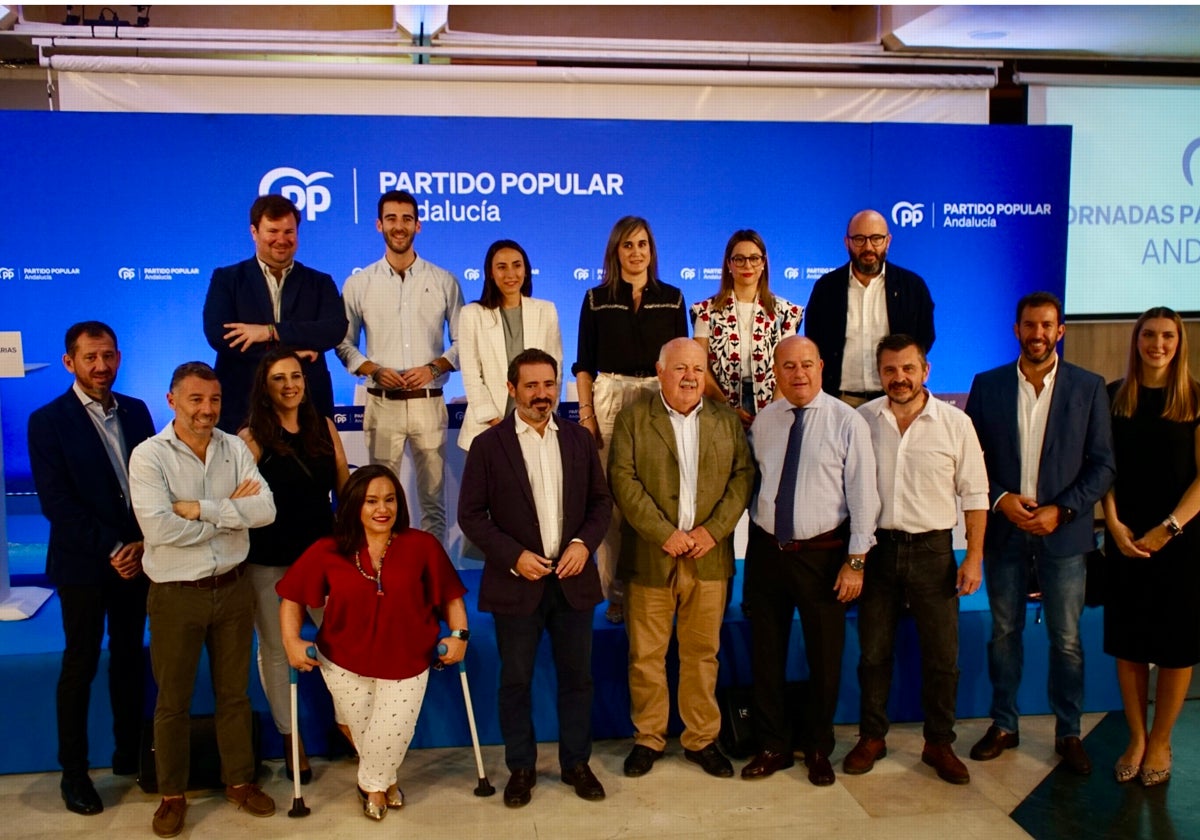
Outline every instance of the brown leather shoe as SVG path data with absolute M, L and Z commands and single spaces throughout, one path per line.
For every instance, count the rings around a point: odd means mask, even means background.
M 756 779 L 769 777 L 780 770 L 792 767 L 794 763 L 794 759 L 791 753 L 782 753 L 769 750 L 762 750 L 747 764 L 741 769 L 741 778 L 746 779 Z
M 225 798 L 230 802 L 238 806 L 238 809 L 258 817 L 269 817 L 275 813 L 275 804 L 272 798 L 254 783 L 235 786 L 227 786 L 225 792 Z
M 989 727 L 983 738 L 972 747 L 969 754 L 972 760 L 981 761 L 988 761 L 996 758 L 1005 750 L 1017 747 L 1020 742 L 1018 733 L 1007 733 L 994 725 Z
M 1092 771 L 1092 764 L 1078 736 L 1068 736 L 1068 737 L 1056 739 L 1055 748 L 1056 753 L 1063 757 L 1063 763 L 1073 772 L 1079 775 L 1089 775 Z
M 934 768 L 939 777 L 950 784 L 964 785 L 970 783 L 970 776 L 967 768 L 956 755 L 949 743 L 941 744 L 933 744 L 926 742 L 924 746 L 921 758 L 922 762 Z
M 831 786 L 836 780 L 835 775 L 828 756 L 821 752 L 815 750 L 811 750 L 805 753 L 805 764 L 808 769 L 808 779 L 814 786 Z
M 503 793 L 503 799 L 506 806 L 515 808 L 524 806 L 530 802 L 532 789 L 536 784 L 536 770 L 532 768 L 519 768 L 513 771 Z
M 872 769 L 876 761 L 888 755 L 885 739 L 860 736 L 858 742 L 845 757 L 843 763 L 843 770 L 846 774 L 853 775 L 865 774 Z
M 562 771 L 561 776 L 562 782 L 573 787 L 577 796 L 583 799 L 591 801 L 598 801 L 605 798 L 605 791 L 602 785 L 591 770 L 586 761 L 571 769 Z
M 184 797 L 177 798 L 163 798 L 152 819 L 152 829 L 157 836 L 165 838 L 177 836 L 182 832 L 188 803 Z

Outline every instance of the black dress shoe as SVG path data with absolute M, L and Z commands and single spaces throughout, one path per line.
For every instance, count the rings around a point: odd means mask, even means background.
M 810 750 L 805 753 L 805 764 L 808 769 L 808 778 L 811 784 L 818 786 L 829 786 L 835 783 L 836 778 L 828 756 L 816 750 Z
M 762 750 L 746 765 L 742 768 L 741 775 L 742 779 L 754 779 L 765 778 L 780 770 L 792 767 L 794 763 L 794 759 L 791 753 L 782 753 L 769 750 Z
M 103 804 L 90 779 L 86 774 L 63 775 L 60 785 L 61 794 L 68 810 L 81 815 L 94 815 L 103 812 Z
M 313 772 L 310 766 L 309 768 L 302 768 L 300 772 L 300 780 L 302 785 L 309 784 L 313 777 Z M 289 768 L 285 769 L 286 776 L 289 781 L 294 781 L 295 775 L 293 770 Z
M 639 777 L 644 775 L 652 769 L 654 762 L 663 756 L 664 751 L 656 751 L 642 745 L 635 744 L 630 753 L 625 759 L 623 769 L 626 777 Z
M 590 769 L 586 761 L 569 770 L 562 771 L 562 779 L 563 783 L 573 786 L 577 796 L 583 799 L 591 801 L 597 801 L 605 798 L 605 791 L 602 785 Z
M 733 768 L 731 763 L 720 751 L 715 743 L 711 743 L 700 750 L 684 750 L 685 759 L 701 766 L 706 773 L 712 776 L 720 778 L 733 777 Z
M 504 790 L 503 798 L 506 806 L 515 808 L 524 806 L 530 802 L 532 789 L 536 784 L 536 770 L 532 768 L 519 768 L 514 770 Z
M 140 763 L 137 751 L 132 753 L 118 750 L 113 753 L 112 758 L 112 774 L 119 776 L 129 776 L 138 775 L 140 768 Z
M 1079 737 L 1075 736 L 1056 739 L 1055 750 L 1057 754 L 1063 757 L 1063 763 L 1073 772 L 1079 775 L 1089 775 L 1092 771 L 1092 765 Z
M 978 761 L 984 761 L 991 760 L 999 756 L 1005 750 L 1017 747 L 1019 743 L 1019 733 L 1008 733 L 994 725 L 989 727 L 982 739 L 973 746 L 969 754 L 971 759 Z

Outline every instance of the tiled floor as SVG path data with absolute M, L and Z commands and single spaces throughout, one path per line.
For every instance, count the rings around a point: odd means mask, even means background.
M 819 789 L 808 784 L 802 764 L 762 781 L 716 780 L 685 760 L 676 741 L 647 777 L 626 779 L 620 771 L 631 741 L 606 741 L 595 744 L 592 766 L 609 792 L 605 802 L 585 803 L 559 781 L 553 744 L 542 744 L 539 781 L 529 807 L 505 809 L 500 794 L 507 779 L 501 747 L 484 747 L 484 763 L 497 794 L 489 798 L 475 797 L 476 773 L 471 748 L 417 750 L 410 753 L 401 771 L 407 806 L 376 826 L 363 816 L 355 794 L 355 766 L 353 761 L 313 759 L 315 779 L 302 790 L 311 814 L 304 818 L 287 818 L 293 795 L 280 761 L 268 761 L 264 788 L 275 798 L 279 811 L 271 818 L 259 819 L 236 812 L 219 791 L 192 796 L 183 837 L 266 838 L 304 837 L 347 838 L 410 836 L 428 840 L 474 838 L 620 838 L 626 840 L 694 837 L 767 840 L 774 838 L 855 838 L 989 840 L 1029 837 L 1008 815 L 1055 767 L 1052 717 L 1022 718 L 1021 746 L 988 763 L 969 762 L 964 755 L 989 725 L 984 719 L 960 722 L 956 747 L 973 774 L 970 786 L 952 786 L 941 781 L 921 761 L 921 724 L 896 725 L 888 737 L 889 754 L 867 775 L 852 777 L 840 773 L 840 761 L 856 739 L 856 727 L 838 727 L 837 785 Z M 57 773 L 0 776 L 0 838 L 152 837 L 150 823 L 158 798 L 142 793 L 132 781 L 98 770 L 92 774 L 107 809 L 100 815 L 85 818 L 66 812 L 59 797 Z M 1101 719 L 1100 713 L 1084 716 L 1085 734 Z

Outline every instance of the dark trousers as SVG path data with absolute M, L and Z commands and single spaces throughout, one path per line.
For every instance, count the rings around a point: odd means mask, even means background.
M 561 769 L 568 770 L 590 760 L 592 744 L 591 719 L 593 692 L 591 662 L 593 610 L 574 610 L 566 600 L 556 576 L 546 576 L 542 599 L 533 613 L 527 616 L 494 615 L 498 649 L 501 661 L 498 701 L 500 726 L 505 746 L 506 764 L 510 771 L 536 768 L 536 743 L 532 715 L 531 689 L 538 647 L 543 631 L 548 631 L 557 675 L 557 709 L 559 725 L 559 758 Z
M 150 647 L 153 673 L 159 687 L 154 722 L 156 768 L 160 791 L 165 796 L 182 795 L 187 787 L 190 759 L 190 709 L 201 649 L 207 646 L 215 703 L 215 726 L 224 784 L 239 785 L 253 781 L 254 763 L 250 701 L 247 694 L 253 627 L 254 594 L 249 577 L 244 575 L 233 582 L 217 589 L 192 589 L 169 583 L 151 583 L 148 601 L 151 637 Z
M 99 584 L 58 586 L 65 642 L 57 691 L 58 760 L 66 775 L 85 774 L 89 767 L 88 716 L 91 686 L 96 674 L 107 621 L 109 658 L 108 678 L 116 757 L 124 763 L 135 763 L 139 754 L 141 724 L 144 702 L 146 600 L 149 582 L 143 574 L 132 580 L 123 580 L 113 571 Z
M 956 590 L 957 569 L 949 531 L 898 539 L 883 533 L 869 556 L 865 571 L 863 592 L 857 609 L 861 652 L 858 674 L 861 688 L 860 732 L 863 737 L 883 738 L 889 729 L 887 707 L 894 667 L 894 648 L 897 625 L 906 602 L 915 621 L 920 649 L 925 740 L 933 745 L 953 743 L 958 679 L 958 600 Z
M 794 610 L 799 607 L 809 674 L 809 686 L 800 743 L 805 752 L 815 750 L 828 755 L 834 747 L 833 719 L 836 709 L 844 647 L 846 606 L 837 601 L 833 588 L 845 557 L 845 549 L 784 552 L 779 550 L 773 538 L 752 523 L 747 551 L 745 599 L 751 610 L 752 665 L 759 738 L 764 749 L 788 753 L 792 747 L 791 726 L 783 698 L 789 638 Z

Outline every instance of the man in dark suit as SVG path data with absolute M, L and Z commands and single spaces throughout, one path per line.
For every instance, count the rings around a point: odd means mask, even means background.
M 1083 696 L 1083 652 L 1078 628 L 1084 602 L 1085 554 L 1094 548 L 1093 508 L 1112 484 L 1115 470 L 1108 399 L 1102 377 L 1060 360 L 1055 349 L 1065 332 L 1060 300 L 1048 292 L 1036 292 L 1020 299 L 1014 331 L 1021 347 L 1018 360 L 975 376 L 966 407 L 984 452 L 988 478 L 990 511 L 986 530 L 984 573 L 992 616 L 992 635 L 988 648 L 990 677 L 993 684 L 992 725 L 970 753 L 973 760 L 989 760 L 1019 744 L 1017 698 L 1023 659 L 1022 637 L 1029 591 L 1041 591 L 1050 644 L 1049 697 L 1056 719 L 1056 750 L 1070 769 L 1085 776 L 1092 766 L 1079 738 Z
M 553 413 L 559 389 L 555 358 L 540 349 L 527 349 L 514 358 L 508 369 L 508 390 L 515 403 L 515 411 L 475 439 L 466 460 L 458 507 L 459 524 L 466 536 L 484 551 L 485 561 L 478 607 L 494 614 L 500 660 L 499 715 L 510 776 L 503 801 L 512 808 L 528 804 L 536 778 L 536 748 L 530 690 L 537 650 L 543 629 L 550 633 L 558 684 L 559 756 L 563 782 L 572 785 L 581 799 L 604 799 L 605 791 L 590 769 L 592 700 L 591 653 L 594 606 L 602 600 L 599 577 L 593 554 L 607 531 L 612 504 L 592 435 L 577 424 L 555 420 Z
M 935 338 L 933 313 L 934 305 L 925 282 L 918 274 L 886 261 L 891 238 L 886 220 L 878 211 L 867 209 L 857 213 L 850 219 L 844 239 L 850 263 L 822 276 L 814 286 L 804 313 L 805 335 L 814 341 L 825 364 L 823 373 L 824 389 L 855 407 L 883 395 L 876 367 L 875 350 L 879 341 L 887 335 L 901 333 L 913 336 L 926 354 L 932 348 Z
M 50 523 L 46 574 L 57 588 L 61 606 L 65 643 L 57 694 L 58 759 L 63 769 L 61 791 L 68 810 L 87 815 L 100 813 L 104 807 L 88 775 L 88 705 L 107 621 L 109 640 L 109 687 L 115 742 L 112 772 L 125 776 L 137 772 L 144 696 L 144 638 L 148 581 L 141 568 L 143 539 L 129 502 L 128 459 L 134 447 L 154 434 L 153 421 L 143 401 L 112 391 L 121 360 L 114 331 L 99 321 L 75 323 L 66 333 L 63 364 L 76 378 L 70 390 L 31 414 L 28 427 L 29 457 L 42 511 Z
M 324 355 L 345 337 L 348 325 L 340 295 L 331 276 L 295 262 L 300 213 L 290 200 L 275 194 L 256 198 L 250 210 L 250 232 L 256 248 L 256 257 L 214 271 L 204 304 L 203 323 L 206 340 L 217 353 L 214 367 L 221 382 L 224 401 L 219 428 L 234 434 L 246 419 L 250 389 L 258 362 L 269 349 L 280 344 L 294 348 L 302 359 L 308 394 L 321 416 L 333 416 L 332 382 Z

